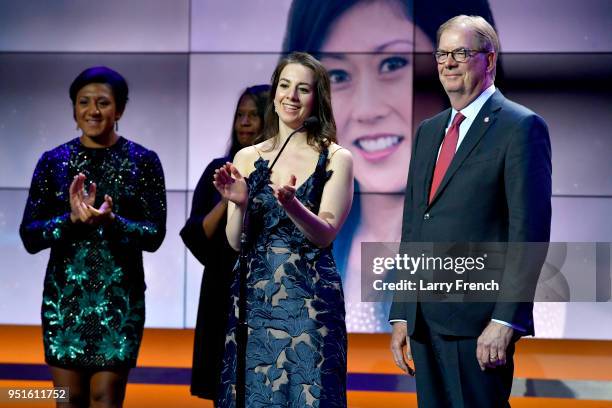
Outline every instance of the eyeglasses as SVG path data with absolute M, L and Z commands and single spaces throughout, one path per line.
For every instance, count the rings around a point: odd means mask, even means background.
M 446 62 L 449 55 L 452 55 L 454 61 L 461 63 L 465 62 L 471 57 L 479 53 L 488 53 L 493 51 L 483 50 L 475 50 L 462 48 L 451 51 L 445 51 L 439 50 L 433 53 L 437 63 L 441 64 Z

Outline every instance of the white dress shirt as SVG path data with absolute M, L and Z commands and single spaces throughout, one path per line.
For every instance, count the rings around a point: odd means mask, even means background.
M 456 152 L 464 139 L 475 119 L 483 106 L 494 93 L 496 89 L 493 83 L 491 86 L 486 89 L 472 102 L 462 110 L 458 111 L 453 108 L 444 134 L 446 134 L 457 112 L 461 112 L 465 117 L 465 118 L 460 125 L 459 130 L 459 135 L 456 148 Z M 439 156 L 440 149 L 438 153 Z

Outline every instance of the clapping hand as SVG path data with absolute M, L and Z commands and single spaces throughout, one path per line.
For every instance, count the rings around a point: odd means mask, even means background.
M 87 193 L 85 191 L 84 184 L 86 176 L 80 172 L 73 180 L 69 188 L 70 196 L 70 201 L 71 211 L 70 218 L 73 223 L 79 222 L 94 225 L 98 225 L 114 219 L 114 214 L 112 211 L 113 205 L 112 198 L 106 194 L 102 204 L 98 210 L 93 206 L 95 202 L 96 192 L 96 184 L 92 182 Z
M 284 207 L 288 205 L 292 202 L 295 197 L 296 191 L 296 179 L 295 175 L 291 175 L 288 183 L 282 186 L 278 186 L 274 184 L 270 184 L 270 186 L 273 190 L 274 195 L 282 206 Z
M 91 182 L 88 193 L 85 192 L 84 186 L 84 182 L 86 178 L 85 174 L 79 173 L 73 180 L 69 188 L 71 213 L 70 218 L 73 223 L 79 221 L 83 223 L 87 223 L 91 216 L 88 207 L 94 204 L 96 192 L 96 184 Z
M 112 210 L 113 208 L 113 203 L 112 198 L 108 195 L 104 195 L 104 201 L 98 210 L 92 206 L 88 206 L 90 213 L 90 223 L 96 225 L 102 224 L 114 220 L 115 216 Z
M 216 188 L 224 199 L 228 200 L 240 207 L 245 207 L 248 199 L 248 187 L 244 178 L 233 164 L 228 162 L 214 172 L 213 183 Z

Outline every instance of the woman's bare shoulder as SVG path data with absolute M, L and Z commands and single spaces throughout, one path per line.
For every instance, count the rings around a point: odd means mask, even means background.
M 234 157 L 234 161 L 239 160 L 245 160 L 258 155 L 257 148 L 253 145 L 242 148 L 238 151 Z
M 352 162 L 352 155 L 349 150 L 335 143 L 331 143 L 328 148 L 328 159 L 331 164 L 332 161 L 347 162 Z
M 260 156 L 258 148 L 254 145 L 243 148 L 237 152 L 233 159 L 233 163 L 236 168 L 244 175 L 248 175 L 253 171 L 255 162 Z

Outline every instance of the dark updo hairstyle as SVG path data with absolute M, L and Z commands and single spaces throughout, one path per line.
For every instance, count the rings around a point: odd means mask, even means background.
M 69 89 L 69 93 L 73 106 L 76 106 L 76 97 L 79 90 L 88 85 L 94 83 L 106 84 L 111 87 L 117 109 L 118 114 L 123 113 L 128 100 L 128 85 L 124 77 L 117 72 L 105 66 L 97 66 L 88 68 L 81 72 L 73 81 Z
M 232 129 L 229 150 L 227 155 L 231 160 L 239 150 L 244 147 L 239 142 L 237 132 L 235 128 L 236 118 L 237 120 L 238 110 L 240 103 L 244 97 L 248 97 L 256 104 L 257 115 L 259 118 L 263 128 L 265 112 L 267 104 L 270 87 L 267 83 L 264 85 L 256 85 L 246 88 L 242 93 L 238 99 L 232 123 Z M 255 139 L 260 135 L 256 135 Z
M 326 148 L 332 143 L 337 142 L 336 135 L 336 126 L 332 111 L 330 79 L 326 69 L 318 60 L 308 53 L 300 52 L 294 52 L 281 58 L 272 76 L 270 93 L 266 110 L 265 119 L 264 130 L 260 140 L 265 140 L 274 138 L 273 148 L 277 145 L 278 141 L 279 127 L 279 117 L 275 110 L 274 103 L 275 96 L 281 73 L 286 66 L 290 64 L 299 64 L 312 70 L 314 74 L 314 100 L 313 109 L 310 115 L 318 118 L 318 126 L 314 129 L 308 131 L 307 138 L 307 143 L 312 146 L 318 149 Z

